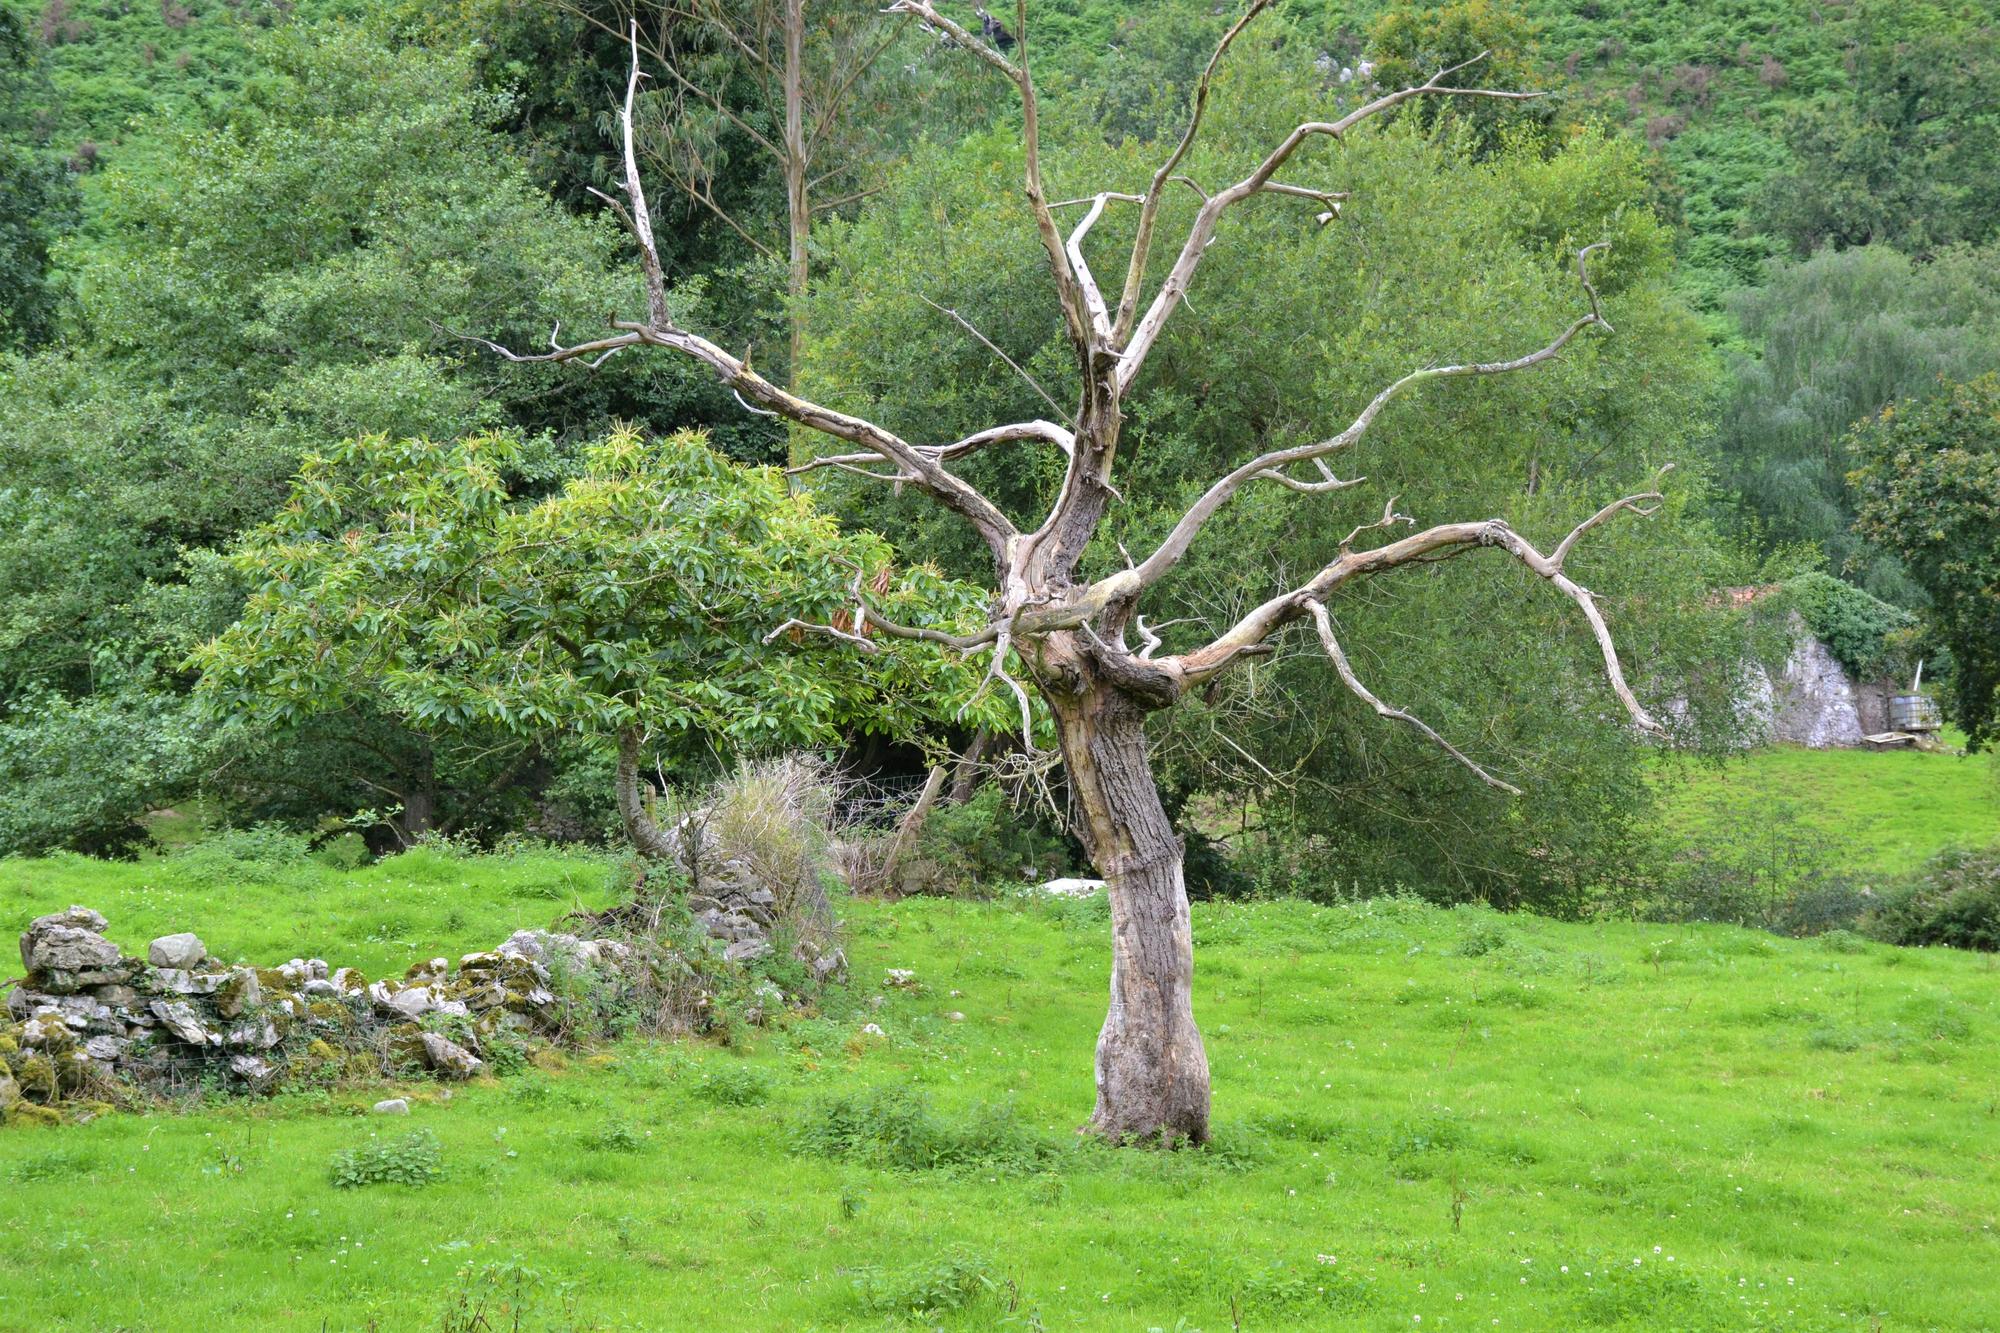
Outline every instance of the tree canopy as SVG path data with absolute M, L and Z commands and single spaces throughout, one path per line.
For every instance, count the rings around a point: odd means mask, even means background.
M 1855 430 L 1852 446 L 1859 465 L 1853 477 L 1860 496 L 1857 530 L 1897 555 L 1930 599 L 1929 615 L 1939 640 L 1951 651 L 1955 719 L 1974 749 L 1992 741 L 2000 716 L 2000 374 L 1990 373 L 1968 383 L 1948 385 L 1942 393 L 1917 402 L 1892 405 Z
M 846 655 L 802 650 L 797 632 L 772 634 L 787 621 L 831 618 L 864 586 L 878 606 L 949 623 L 978 615 L 980 596 L 921 567 L 897 571 L 887 544 L 867 534 L 843 534 L 775 472 L 733 466 L 692 433 L 648 440 L 628 428 L 584 448 L 578 469 L 539 499 L 521 446 L 504 436 L 476 436 L 446 443 L 366 437 L 306 463 L 289 500 L 231 558 L 253 589 L 240 621 L 196 652 L 201 695 L 218 713 L 265 712 L 285 721 L 365 703 L 438 737 L 485 727 L 539 738 L 571 733 L 609 739 L 632 731 L 737 753 L 833 743 L 845 728 L 907 736 L 964 719 L 979 677 L 961 664 L 849 625 L 868 651 Z

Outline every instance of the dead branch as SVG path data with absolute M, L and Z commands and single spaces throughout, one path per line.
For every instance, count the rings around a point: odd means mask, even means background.
M 1272 0 L 1251 0 L 1244 13 L 1220 38 L 1200 76 L 1190 110 L 1189 122 L 1171 155 L 1157 169 L 1144 199 L 1113 329 L 1113 340 L 1122 343 L 1130 333 L 1149 259 L 1152 235 L 1165 188 L 1197 138 L 1216 70 L 1231 44 L 1250 22 L 1271 6 Z M 1207 201 L 1211 198 L 1189 179 L 1184 181 Z
M 1591 300 L 1591 310 L 1568 325 L 1555 339 L 1537 350 L 1507 361 L 1429 367 L 1408 373 L 1379 392 L 1344 431 L 1314 443 L 1270 451 L 1247 462 L 1217 481 L 1186 511 L 1155 552 L 1137 567 L 1142 587 L 1154 584 L 1177 564 L 1208 520 L 1248 481 L 1277 472 L 1295 463 L 1315 460 L 1348 447 L 1363 436 L 1384 408 L 1408 388 L 1429 380 L 1510 373 L 1538 365 L 1555 357 L 1583 329 L 1595 325 L 1611 328 L 1599 310 L 1587 274 L 1588 256 L 1607 245 L 1601 241 L 1578 252 L 1578 276 Z
M 1517 796 L 1522 794 L 1520 789 L 1494 776 L 1459 750 L 1420 719 L 1403 709 L 1386 704 L 1371 692 L 1358 678 L 1335 635 L 1330 616 L 1324 604 L 1316 599 L 1307 597 L 1303 604 L 1315 622 L 1320 639 L 1338 674 L 1347 688 L 1382 717 L 1407 723 L 1464 766 L 1487 785 Z
M 1338 140 L 1351 128 L 1413 98 L 1425 96 L 1483 97 L 1504 100 L 1531 100 L 1543 94 L 1446 86 L 1440 81 L 1484 56 L 1438 72 L 1424 83 L 1385 94 L 1333 122 L 1308 122 L 1297 127 L 1244 179 L 1210 197 L 1199 210 L 1177 257 L 1145 313 L 1121 342 L 1122 359 L 1114 372 L 1117 389 L 1122 392 L 1135 380 L 1174 308 L 1187 291 L 1223 214 L 1235 204 L 1266 189 L 1274 176 L 1307 140 L 1321 135 Z M 1134 284 L 1142 282 L 1145 256 L 1135 245 L 1134 262 L 1129 274 Z
M 1592 593 L 1569 579 L 1562 566 L 1579 537 L 1620 512 L 1631 511 L 1643 517 L 1655 512 L 1664 496 L 1656 489 L 1615 500 L 1575 527 L 1556 548 L 1556 556 L 1546 556 L 1500 519 L 1439 525 L 1366 551 L 1345 550 L 1302 587 L 1279 595 L 1255 607 L 1209 645 L 1173 660 L 1191 683 L 1206 680 L 1221 671 L 1248 646 L 1261 644 L 1288 622 L 1312 613 L 1311 606 L 1352 580 L 1484 547 L 1503 549 L 1574 602 L 1583 615 L 1598 646 L 1607 680 L 1634 722 L 1643 731 L 1657 735 L 1666 734 L 1637 699 L 1625 679 L 1612 636 Z
M 1079 348 L 1089 346 L 1092 329 L 1079 282 L 1069 266 L 1067 253 L 1049 204 L 1043 182 L 1039 146 L 1039 105 L 1028 62 L 1028 38 L 1025 0 L 1017 2 L 1017 39 L 1021 64 L 1015 64 L 957 22 L 940 14 L 931 0 L 895 0 L 882 12 L 912 15 L 928 28 L 941 32 L 1008 79 L 1017 89 L 1023 108 L 1024 187 L 1073 340 Z

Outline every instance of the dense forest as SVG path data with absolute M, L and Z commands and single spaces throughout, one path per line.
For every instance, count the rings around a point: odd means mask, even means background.
M 978 672 L 890 655 L 859 665 L 781 641 L 732 581 L 744 568 L 830 613 L 847 582 L 813 554 L 832 524 L 874 532 L 866 573 L 889 604 L 969 605 L 976 551 L 932 512 L 830 467 L 789 483 L 731 466 L 811 462 L 810 447 L 688 362 L 623 355 L 596 367 L 514 364 L 491 349 L 541 347 L 645 304 L 614 194 L 631 22 L 648 72 L 634 115 L 676 310 L 770 375 L 844 409 L 947 438 L 1072 400 L 1076 381 L 1019 189 L 1018 102 L 923 27 L 844 0 L 816 3 L 795 68 L 778 47 L 770 0 L 657 3 L 347 0 L 0 0 L 0 853 L 131 848 L 163 805 L 398 845 L 420 836 L 598 838 L 615 827 L 619 736 L 643 723 L 645 768 L 694 781 L 730 752 L 805 744 L 904 772 L 1006 733 L 1009 704 L 979 692 Z M 1491 512 L 1557 534 L 1671 463 L 1653 522 L 1603 531 L 1586 572 L 1678 750 L 1697 756 L 1731 744 L 1729 662 L 1759 649 L 1717 588 L 1806 581 L 1805 612 L 1860 628 L 1872 655 L 1918 660 L 1975 746 L 1991 733 L 2000 674 L 2000 190 L 2000 27 L 1983 4 L 1541 0 L 1343 6 L 1295 0 L 1266 17 L 1218 80 L 1210 131 L 1183 165 L 1191 180 L 1220 179 L 1282 124 L 1478 57 L 1483 84 L 1546 95 L 1522 102 L 1415 105 L 1303 166 L 1311 189 L 1346 196 L 1320 228 L 1262 207 L 1231 224 L 1126 424 L 1133 495 L 1086 558 L 1102 569 L 1155 542 L 1206 476 L 1343 419 L 1404 368 L 1538 345 L 1571 314 L 1576 251 L 1607 241 L 1595 277 L 1614 336 L 1479 392 L 1417 394 L 1384 417 L 1360 464 L 1423 517 Z M 1376 685 L 1527 792 L 1513 801 L 1329 685 L 1324 662 L 1281 653 L 1159 721 L 1152 739 L 1198 890 L 1240 875 L 1318 873 L 1561 909 L 1645 834 L 1652 756 L 1580 700 L 1596 672 L 1591 641 L 1561 608 L 1520 596 L 1518 572 L 1462 563 L 1371 588 L 1342 612 Z M 989 37 L 1034 58 L 1052 188 L 1062 196 L 1142 185 L 1234 12 L 1201 0 L 1041 0 L 985 20 Z M 1318 565 L 1374 515 L 1272 490 L 1228 511 L 1226 540 L 1174 573 L 1173 622 L 1228 621 L 1273 567 Z M 491 564 L 528 589 L 505 612 L 442 600 L 417 624 L 403 590 Z M 1200 851 L 1218 810 L 1287 831 L 1285 866 L 1209 863 Z M 1061 476 L 1026 452 L 980 455 L 966 474 L 1011 503 L 1045 501 Z M 741 546 L 682 551 L 618 517 L 692 505 Z M 714 590 L 701 617 L 627 591 L 664 560 Z M 790 70 L 810 115 L 790 124 L 781 74 Z M 387 540 L 417 514 L 430 542 Z

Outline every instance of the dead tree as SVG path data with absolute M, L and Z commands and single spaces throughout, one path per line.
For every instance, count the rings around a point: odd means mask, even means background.
M 1337 217 L 1340 197 L 1285 182 L 1281 173 L 1306 143 L 1340 137 L 1411 99 L 1436 96 L 1513 99 L 1534 96 L 1447 83 L 1462 66 L 1381 96 L 1333 120 L 1299 124 L 1241 179 L 1202 198 L 1187 233 L 1158 281 L 1150 265 L 1163 193 L 1186 180 L 1175 173 L 1200 132 L 1217 62 L 1269 0 L 1255 0 L 1220 40 L 1194 93 L 1185 131 L 1140 193 L 1106 190 L 1065 204 L 1047 200 L 1041 174 L 1037 97 L 1028 66 L 1024 0 L 1018 12 L 1013 60 L 924 0 L 895 0 L 888 11 L 911 16 L 977 57 L 1014 87 L 1021 101 L 1026 192 L 1082 381 L 1073 427 L 1037 419 L 996 425 L 955 441 L 925 443 L 808 400 L 766 379 L 729 351 L 675 321 L 631 142 L 630 105 L 640 83 L 637 38 L 626 100 L 625 217 L 639 245 L 648 305 L 644 318 L 614 321 L 609 336 L 535 355 L 501 353 L 519 361 L 598 361 L 632 347 L 662 348 L 703 362 L 745 402 L 847 446 L 795 469 L 833 468 L 919 491 L 972 525 L 991 555 L 996 588 L 988 624 L 968 634 L 894 622 L 879 615 L 859 586 L 851 625 L 797 625 L 840 641 L 828 650 L 870 651 L 880 635 L 989 659 L 988 680 L 1017 698 L 1027 744 L 1033 748 L 1027 679 L 1052 714 L 1086 849 L 1108 885 L 1113 934 L 1109 1011 L 1097 1043 L 1094 1130 L 1115 1141 L 1200 1142 L 1209 1134 L 1210 1073 L 1191 1007 L 1192 942 L 1180 843 L 1156 790 L 1144 732 L 1146 719 L 1248 658 L 1273 651 L 1273 636 L 1300 623 L 1314 630 L 1341 682 L 1379 714 L 1417 729 L 1490 786 L 1515 791 L 1408 713 L 1379 700 L 1359 677 L 1339 640 L 1329 604 L 1356 580 L 1485 548 L 1516 560 L 1575 604 L 1597 641 L 1609 685 L 1639 729 L 1660 731 L 1626 683 L 1611 635 L 1592 594 L 1565 573 L 1565 562 L 1585 534 L 1626 510 L 1648 515 L 1657 490 L 1613 500 L 1545 552 L 1498 517 L 1442 524 L 1362 547 L 1363 535 L 1414 523 L 1389 505 L 1346 537 L 1335 559 L 1303 582 L 1256 605 L 1206 645 L 1168 655 L 1140 609 L 1237 492 L 1260 481 L 1315 496 L 1359 484 L 1336 475 L 1328 462 L 1355 444 L 1395 398 L 1425 381 L 1513 373 L 1550 360 L 1587 329 L 1610 330 L 1588 276 L 1589 248 L 1576 259 L 1583 311 L 1545 345 L 1510 359 L 1417 368 L 1380 390 L 1344 428 L 1315 442 L 1261 453 L 1215 480 L 1148 554 L 1094 580 L 1078 570 L 1085 549 L 1118 494 L 1113 481 L 1125 401 L 1229 211 L 1258 194 L 1296 195 Z M 1067 458 L 1061 490 L 1039 522 L 1023 528 L 952 468 L 955 461 L 982 449 L 1051 448 Z M 1084 238 L 1112 205 L 1137 209 L 1134 237 L 1116 299 L 1107 299 L 1085 257 Z M 1062 208 L 1082 210 L 1067 232 L 1056 221 Z

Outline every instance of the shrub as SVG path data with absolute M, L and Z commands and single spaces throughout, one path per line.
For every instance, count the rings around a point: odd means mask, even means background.
M 647 1145 L 641 1132 L 626 1120 L 612 1119 L 581 1136 L 581 1142 L 588 1148 L 601 1152 L 634 1153 L 642 1151 Z
M 1951 849 L 1934 856 L 1920 871 L 1890 888 L 1868 919 L 1868 930 L 1878 939 L 1901 945 L 1940 945 L 1989 951 L 2000 950 L 2000 844 L 1980 850 Z
M 858 1270 L 854 1282 L 863 1308 L 874 1314 L 928 1314 L 960 1310 L 998 1288 L 991 1261 L 957 1246 L 946 1254 L 919 1266 L 888 1273 L 872 1268 Z
M 920 1093 L 910 1089 L 884 1087 L 820 1099 L 793 1126 L 790 1137 L 792 1150 L 799 1155 L 853 1161 L 900 1170 L 932 1170 L 974 1166 L 982 1170 L 1031 1171 L 1051 1165 L 1060 1154 L 1056 1144 L 1022 1123 L 1011 1105 L 981 1105 L 958 1117 L 941 1116 Z
M 379 1184 L 403 1184 L 418 1187 L 426 1186 L 440 1179 L 443 1172 L 441 1146 L 435 1134 L 425 1128 L 393 1139 L 374 1142 L 334 1154 L 330 1164 L 330 1181 L 337 1188 L 349 1189 Z
M 753 1067 L 741 1065 L 724 1065 L 705 1073 L 694 1090 L 696 1096 L 712 1104 L 739 1107 L 761 1104 L 770 1097 L 770 1082 L 762 1072 Z
M 1908 659 L 1914 615 L 1826 573 L 1812 572 L 1788 580 L 1785 586 L 1789 599 L 1813 634 L 1827 643 L 1834 656 L 1860 679 L 1906 675 L 1913 665 Z
M 953 896 L 989 896 L 998 885 L 1059 872 L 1073 865 L 1073 856 L 1064 835 L 1048 826 L 1033 809 L 1021 809 L 995 783 L 988 784 L 963 803 L 936 808 L 926 817 L 913 854 L 905 859 L 891 888 L 901 894 L 926 893 Z

